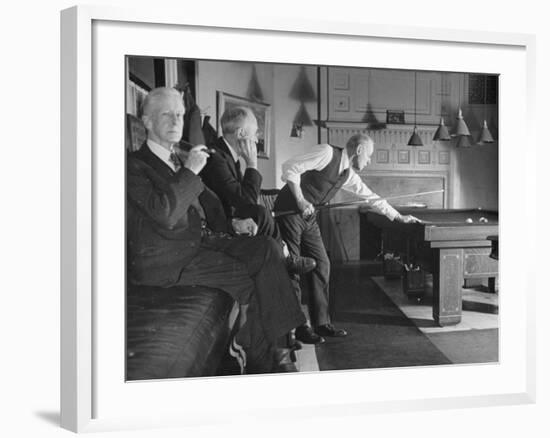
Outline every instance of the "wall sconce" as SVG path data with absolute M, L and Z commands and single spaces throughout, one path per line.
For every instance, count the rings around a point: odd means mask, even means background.
M 299 123 L 293 123 L 290 135 L 290 137 L 299 138 L 303 137 L 302 136 L 303 130 L 303 124 Z
M 293 85 L 289 95 L 291 99 L 296 100 L 300 102 L 300 106 L 293 120 L 290 137 L 301 138 L 305 127 L 308 126 L 314 126 L 305 106 L 305 103 L 317 101 L 315 93 L 307 75 L 306 68 L 301 66 L 296 80 Z
M 293 121 L 290 137 L 296 137 L 301 138 L 303 133 L 304 127 L 309 126 L 313 126 L 312 121 L 307 111 L 303 102 L 302 102 L 298 111 Z

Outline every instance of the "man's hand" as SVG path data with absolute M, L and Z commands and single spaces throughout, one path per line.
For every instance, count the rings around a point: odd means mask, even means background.
M 399 214 L 395 219 L 396 221 L 404 223 L 422 223 L 422 220 L 419 219 L 414 216 L 410 215 L 403 215 Z
M 298 207 L 301 212 L 303 217 L 307 218 L 314 214 L 315 210 L 315 208 L 310 202 L 303 198 L 299 200 L 297 200 L 297 203 Z
M 257 169 L 257 142 L 255 138 L 251 139 L 252 138 L 244 138 L 238 140 L 240 150 L 240 154 L 243 158 L 245 160 L 246 166 L 252 168 Z
M 257 233 L 258 227 L 256 223 L 250 218 L 244 219 L 232 219 L 232 226 L 236 234 L 242 235 L 255 236 Z
M 204 145 L 197 145 L 190 150 L 185 157 L 183 161 L 183 166 L 190 170 L 197 175 L 204 167 L 209 156 L 210 155 L 206 152 L 208 148 Z

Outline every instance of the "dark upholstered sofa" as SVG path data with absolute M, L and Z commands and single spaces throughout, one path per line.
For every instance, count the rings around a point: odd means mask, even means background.
M 164 289 L 152 287 L 129 287 L 127 295 L 127 345 L 126 376 L 127 380 L 209 376 L 216 374 L 224 356 L 237 315 L 238 307 L 229 295 L 219 290 L 195 286 Z

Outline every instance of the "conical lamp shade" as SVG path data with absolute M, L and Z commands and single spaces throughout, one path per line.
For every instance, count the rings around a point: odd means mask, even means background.
M 465 135 L 461 135 L 463 136 L 459 136 L 456 145 L 457 148 L 467 148 L 471 147 L 471 144 L 469 136 Z
M 457 118 L 457 120 L 456 131 L 454 135 L 455 136 L 469 136 L 470 132 L 463 118 L 462 111 L 460 107 Z
M 421 139 L 416 130 L 416 126 L 415 126 L 412 134 L 407 144 L 407 145 L 412 146 L 423 146 L 422 140 Z
M 440 124 L 434 135 L 433 140 L 436 141 L 447 141 L 451 139 L 447 128 L 444 123 L 444 119 L 442 118 L 441 117 Z
M 484 124 L 483 125 L 478 143 L 492 143 L 495 141 L 494 140 L 488 128 L 486 120 L 484 120 Z

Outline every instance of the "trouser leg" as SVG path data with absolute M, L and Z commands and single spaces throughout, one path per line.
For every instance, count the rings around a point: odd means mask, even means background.
M 263 236 L 256 237 L 212 238 L 204 239 L 199 253 L 181 273 L 179 284 L 186 285 L 200 285 L 217 288 L 226 291 L 242 304 L 248 304 L 246 322 L 237 335 L 239 342 L 245 349 L 252 365 L 259 370 L 271 366 L 270 355 L 277 338 L 284 335 L 293 328 L 303 323 L 304 319 L 295 296 L 286 271 L 280 247 L 273 239 Z
M 249 272 L 255 283 L 255 293 L 258 303 L 258 309 L 267 339 L 272 342 L 303 322 L 303 316 L 300 310 L 298 301 L 286 269 L 284 258 L 281 247 L 275 240 L 266 236 L 257 236 L 253 238 L 239 238 L 233 239 L 233 243 L 224 247 L 223 251 L 240 260 L 247 265 Z
M 318 224 L 314 217 L 309 223 L 302 234 L 301 245 L 302 255 L 315 259 L 317 266 L 310 274 L 311 295 L 312 297 L 310 309 L 311 320 L 314 325 L 322 325 L 330 323 L 329 308 L 329 294 L 330 262 L 322 238 Z
M 277 219 L 283 238 L 287 243 L 291 254 L 304 256 L 313 258 L 316 262 L 316 268 L 309 273 L 310 295 L 308 300 L 311 320 L 314 325 L 322 325 L 330 322 L 329 311 L 329 288 L 330 262 L 324 246 L 317 221 L 315 215 L 306 220 L 299 215 L 289 215 L 287 216 L 282 216 Z
M 286 243 L 289 253 L 293 256 L 297 257 L 301 255 L 301 244 L 302 234 L 307 224 L 305 220 L 299 215 L 290 215 L 286 216 L 281 216 L 276 219 L 276 222 L 280 230 L 282 238 Z M 291 281 L 299 301 L 301 302 L 301 298 L 300 277 L 294 273 L 291 277 Z

